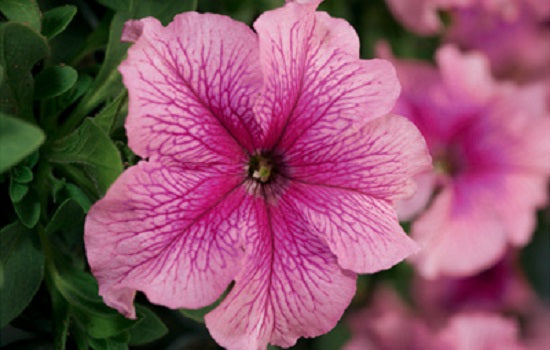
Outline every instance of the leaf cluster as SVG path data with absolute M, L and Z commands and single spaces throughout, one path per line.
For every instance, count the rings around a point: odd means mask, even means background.
M 72 4 L 57 6 L 51 1 L 23 0 L 1 0 L 0 8 L 0 185 L 6 195 L 2 197 L 3 213 L 0 226 L 0 344 L 18 348 L 41 346 L 57 348 L 98 349 L 123 349 L 152 342 L 165 335 L 168 329 L 146 301 L 137 306 L 137 319 L 130 320 L 105 305 L 98 293 L 98 286 L 86 263 L 83 240 L 83 228 L 86 213 L 94 201 L 101 197 L 126 166 L 134 164 L 138 159 L 126 146 L 123 125 L 127 109 L 127 95 L 116 67 L 125 57 L 128 45 L 119 42 L 123 26 L 128 19 L 155 16 L 167 24 L 175 14 L 196 8 L 192 0 L 173 1 L 135 0 L 99 1 L 95 3 L 76 1 Z

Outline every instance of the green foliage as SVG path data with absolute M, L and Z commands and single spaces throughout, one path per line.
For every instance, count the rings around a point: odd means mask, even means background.
M 66 137 L 55 142 L 50 149 L 49 160 L 57 165 L 66 172 L 67 175 L 97 197 L 105 193 L 110 184 L 115 180 L 122 171 L 122 163 L 119 152 L 113 142 L 103 130 L 96 125 L 92 119 L 86 119 L 78 129 Z
M 122 117 L 124 117 L 127 110 L 127 95 L 125 91 L 124 91 L 115 99 L 106 105 L 93 119 L 95 124 L 103 130 L 106 134 L 110 135 L 116 122 Z
M 30 121 L 34 119 L 32 107 L 33 91 L 33 78 L 31 71 L 35 64 L 46 57 L 50 54 L 49 47 L 46 39 L 40 34 L 26 25 L 14 22 L 8 22 L 0 25 L 0 64 L 4 69 L 4 75 L 2 84 L 0 87 L 0 112 L 4 112 Z
M 2 173 L 18 163 L 37 149 L 45 141 L 45 135 L 38 127 L 13 117 L 0 112 L 0 173 Z
M 146 344 L 154 341 L 164 336 L 169 331 L 160 318 L 152 311 L 138 304 L 136 308 L 137 309 L 138 323 L 129 332 L 129 345 L 133 346 Z
M 0 232 L 0 327 L 5 326 L 27 306 L 38 289 L 43 278 L 44 264 L 44 257 L 41 251 L 35 243 L 33 232 L 16 222 L 5 227 Z
M 69 66 L 52 66 L 41 71 L 35 78 L 35 84 L 34 99 L 47 99 L 58 96 L 66 92 L 73 87 L 76 82 L 77 82 L 78 74 L 75 69 Z
M 116 11 L 111 23 L 108 41 L 105 53 L 105 59 L 91 87 L 72 114 L 65 128 L 71 129 L 84 117 L 93 109 L 106 100 L 111 96 L 119 95 L 123 88 L 120 74 L 116 69 L 126 54 L 129 44 L 120 42 L 123 27 L 125 22 L 130 19 L 136 19 L 151 16 L 158 18 L 161 22 L 165 24 L 171 21 L 175 14 L 194 9 L 196 5 L 195 1 L 191 0 L 170 1 L 142 0 L 138 1 L 128 0 L 124 0 L 108 1 L 102 0 L 101 3 Z
M 0 10 L 8 19 L 12 21 L 19 22 L 26 25 L 36 31 L 40 31 L 41 24 L 40 19 L 40 13 L 38 5 L 35 0 L 2 0 L 0 3 Z
M 66 28 L 72 20 L 75 15 L 77 11 L 76 7 L 71 5 L 67 5 L 61 6 L 48 11 L 43 14 L 42 30 L 42 34 L 48 38 L 48 39 L 52 39 L 66 29 Z
M 82 40 L 82 46 L 69 64 L 58 60 L 59 41 L 69 37 L 64 32 L 67 28 L 80 27 L 82 22 L 71 23 L 80 10 L 86 20 L 94 20 L 88 5 L 82 3 L 50 8 L 42 14 L 36 1 L 16 0 L 1 0 L 0 11 L 8 21 L 0 23 L 0 137 L 0 182 L 5 188 L 13 209 L 7 216 L 18 220 L 0 231 L 0 319 L 2 327 L 17 318 L 29 303 L 43 281 L 51 301 L 51 316 L 49 320 L 54 348 L 61 349 L 74 346 L 79 349 L 128 349 L 128 344 L 143 345 L 163 337 L 168 331 L 163 321 L 145 306 L 137 305 L 137 320 L 128 319 L 105 305 L 98 293 L 97 282 L 86 269 L 83 242 L 84 217 L 94 200 L 101 197 L 123 169 L 119 148 L 123 150 L 126 158 L 135 157 L 128 149 L 120 132 L 127 110 L 127 98 L 117 68 L 129 45 L 120 42 L 122 27 L 127 19 L 155 15 L 167 24 L 175 14 L 196 6 L 192 1 L 159 2 L 151 0 L 108 2 L 109 10 L 95 30 Z M 105 56 L 97 62 L 93 56 L 103 51 Z M 111 138 L 115 131 L 122 139 Z

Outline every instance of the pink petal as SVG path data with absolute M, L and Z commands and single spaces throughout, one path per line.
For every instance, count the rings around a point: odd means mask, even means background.
M 320 239 L 314 235 L 295 209 L 282 197 L 275 205 L 266 205 L 263 199 L 257 199 L 255 205 L 259 224 L 258 230 L 247 237 L 247 260 L 241 272 L 235 279 L 235 285 L 223 302 L 214 310 L 205 317 L 207 327 L 218 343 L 230 350 L 250 350 L 265 349 L 267 343 L 287 347 L 293 345 L 299 336 L 312 337 L 325 333 L 334 326 L 349 303 L 355 291 L 355 274 L 340 269 L 335 257 Z
M 453 276 L 466 276 L 474 274 L 489 267 L 495 263 L 504 255 L 507 244 L 507 238 L 499 218 L 488 203 L 480 200 L 475 195 L 476 189 L 455 186 L 445 188 L 436 198 L 428 210 L 418 219 L 414 222 L 411 230 L 412 236 L 423 248 L 419 254 L 413 257 L 413 261 L 423 276 L 429 278 L 434 278 L 442 275 Z
M 464 101 L 471 101 L 471 103 L 486 103 L 494 94 L 495 84 L 491 74 L 490 65 L 487 57 L 480 53 L 473 52 L 466 54 L 461 53 L 456 46 L 447 45 L 437 49 L 436 58 L 443 82 L 447 88 L 456 97 Z
M 408 0 L 387 0 L 390 9 L 396 18 L 400 21 L 410 30 L 418 34 L 427 35 L 435 34 L 440 30 L 442 25 L 437 12 L 439 4 L 437 0 L 418 0 L 414 1 Z
M 502 188 L 497 195 L 492 198 L 499 198 L 494 204 L 494 208 L 501 219 L 508 235 L 509 241 L 512 245 L 521 247 L 526 245 L 530 240 L 535 229 L 537 220 L 536 215 L 537 210 L 545 205 L 548 201 L 547 179 L 543 176 L 517 173 L 504 176 L 502 180 L 503 184 Z
M 325 136 L 323 140 L 318 139 L 314 140 L 304 137 L 284 156 L 289 166 L 289 176 L 294 180 L 309 184 L 315 184 L 354 190 L 374 197 L 391 201 L 400 198 L 408 198 L 414 193 L 416 186 L 411 177 L 419 173 L 431 169 L 431 160 L 423 138 L 414 125 L 403 117 L 395 116 L 386 116 L 372 121 L 354 133 L 349 133 L 345 138 L 341 135 Z
M 360 49 L 359 37 L 350 23 L 343 19 L 330 17 L 329 13 L 323 12 L 316 12 L 315 17 L 316 25 L 326 30 L 322 45 L 330 47 L 336 47 L 346 52 L 350 55 L 358 59 L 359 59 Z
M 407 199 L 401 200 L 396 203 L 396 210 L 400 221 L 409 221 L 422 212 L 428 204 L 435 190 L 437 181 L 437 176 L 431 172 L 424 172 L 414 178 L 417 185 L 417 189 L 413 196 Z
M 299 139 L 320 140 L 329 134 L 335 135 L 351 128 L 357 128 L 366 122 L 382 116 L 391 109 L 399 93 L 399 85 L 392 66 L 389 62 L 381 60 L 358 61 L 355 48 L 357 39 L 350 29 L 340 24 L 332 28 L 334 21 L 314 12 L 314 6 L 289 2 L 282 8 L 267 12 L 260 16 L 254 25 L 260 39 L 260 57 L 265 80 L 263 95 L 256 108 L 266 134 L 264 146 L 269 149 L 277 145 L 279 150 L 284 153 Z
M 453 89 L 448 88 L 442 81 L 441 75 L 436 68 L 424 61 L 408 60 L 397 60 L 391 60 L 396 68 L 398 77 L 403 87 L 403 91 L 392 112 L 406 117 L 413 122 L 425 138 L 431 152 L 442 143 L 448 143 L 455 135 L 457 131 L 469 124 L 480 108 L 467 94 L 460 95 Z
M 481 313 L 465 313 L 454 316 L 444 330 L 441 331 L 440 336 L 441 340 L 451 349 L 456 350 L 477 350 L 500 349 L 515 350 L 526 349 L 518 340 L 519 327 L 516 322 L 495 314 Z
M 294 207 L 304 213 L 304 218 L 311 230 L 321 237 L 327 243 L 331 250 L 338 258 L 338 264 L 342 267 L 360 273 L 371 273 L 390 268 L 410 255 L 418 251 L 418 246 L 404 232 L 398 222 L 394 207 L 390 202 L 374 197 L 366 196 L 355 191 L 319 186 L 297 184 L 292 187 L 291 201 Z
M 170 158 L 182 162 L 225 162 L 233 160 L 245 151 L 250 153 L 256 148 L 260 133 L 252 111 L 252 107 L 261 87 L 262 78 L 259 63 L 257 36 L 245 25 L 224 16 L 188 12 L 177 16 L 167 27 L 163 27 L 158 20 L 151 18 L 128 22 L 123 33 L 123 39 L 136 42 L 128 51 L 128 57 L 119 67 L 124 83 L 129 91 L 129 113 L 126 123 L 130 149 L 143 158 Z
M 99 201 L 90 209 L 85 226 L 85 241 L 87 256 L 92 272 L 99 282 L 99 291 L 107 304 L 129 317 L 136 317 L 132 302 L 136 291 L 143 291 L 151 302 L 174 308 L 194 308 L 208 305 L 217 299 L 240 269 L 241 253 L 239 248 L 240 235 L 247 232 L 253 223 L 246 210 L 245 202 L 248 195 L 240 184 L 241 176 L 222 173 L 220 169 L 196 170 L 145 162 L 141 162 L 123 173 L 111 187 L 104 198 Z
M 487 115 L 487 125 L 483 131 L 485 135 L 476 143 L 480 153 L 488 149 L 500 151 L 494 162 L 508 167 L 508 169 L 541 176 L 550 175 L 550 124 L 550 111 L 547 106 L 546 100 L 547 88 L 540 83 L 520 86 L 509 86 L 498 95 L 497 101 Z

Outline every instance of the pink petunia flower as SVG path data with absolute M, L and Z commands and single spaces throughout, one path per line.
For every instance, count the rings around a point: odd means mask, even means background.
M 436 323 L 430 323 L 422 314 L 405 305 L 390 288 L 382 288 L 375 291 L 374 297 L 369 307 L 348 317 L 348 324 L 351 330 L 351 339 L 342 349 L 347 350 L 484 350 L 499 349 L 514 350 L 525 349 L 524 340 L 520 337 L 518 324 L 514 319 L 503 317 L 499 314 L 486 312 L 463 312 L 454 314 Z
M 165 28 L 154 17 L 127 22 L 122 39 L 134 42 L 120 68 L 129 96 L 129 111 L 126 126 L 130 148 L 144 160 L 126 170 L 88 214 L 85 227 L 85 241 L 88 260 L 105 302 L 129 317 L 135 317 L 133 300 L 137 291 L 143 291 L 151 302 L 174 308 L 197 308 L 212 304 L 229 288 L 223 302 L 205 317 L 206 325 L 218 343 L 230 349 L 261 349 L 269 343 L 290 347 L 299 336 L 314 337 L 334 327 L 355 292 L 355 274 L 387 269 L 417 250 L 416 244 L 400 229 L 392 202 L 410 195 L 415 186 L 411 176 L 429 167 L 431 161 L 423 139 L 412 123 L 401 117 L 388 116 L 400 91 L 392 64 L 383 60 L 359 60 L 359 38 L 348 23 L 315 10 L 320 1 L 299 1 L 260 15 L 252 29 L 225 16 L 189 12 L 179 15 Z
M 403 302 L 394 290 L 385 285 L 381 285 L 374 290 L 372 297 L 368 306 L 346 317 L 346 323 L 350 330 L 351 338 L 345 345 L 342 350 L 422 350 L 434 348 L 438 341 L 434 331 L 423 319 Z
M 550 1 L 545 0 L 515 1 L 508 0 L 504 1 L 487 0 L 483 3 L 477 3 L 472 6 L 455 10 L 452 14 L 452 22 L 445 36 L 445 41 L 453 43 L 467 50 L 477 50 L 483 52 L 489 59 L 493 73 L 498 77 L 523 82 L 546 79 L 550 81 L 550 24 Z
M 413 260 L 423 277 L 433 278 L 441 275 L 466 276 L 477 273 L 493 265 L 504 255 L 508 245 L 522 247 L 529 241 L 536 221 L 535 210 L 547 203 L 547 185 L 550 169 L 550 117 L 545 101 L 545 88 L 541 84 L 519 87 L 511 83 L 493 81 L 486 58 L 479 53 L 463 54 L 451 46 L 445 46 L 437 52 L 438 69 L 423 63 L 406 61 L 396 62 L 399 77 L 404 90 L 394 111 L 409 117 L 419 128 L 425 137 L 434 161 L 434 172 L 424 174 L 423 185 L 429 187 L 418 192 L 436 193 L 428 209 L 412 224 L 412 235 L 424 248 Z M 415 211 L 410 207 L 403 211 L 411 214 L 427 204 L 430 196 L 424 196 L 423 200 L 411 200 L 405 204 L 417 206 Z
M 519 329 L 518 325 L 515 321 L 496 314 L 480 313 L 465 313 L 456 315 L 452 318 L 444 329 L 439 332 L 438 337 L 441 345 L 432 349 L 469 350 L 495 350 L 499 349 L 512 350 L 522 350 L 528 348 L 519 339 Z
M 431 35 L 442 34 L 445 42 L 457 45 L 464 49 L 481 51 L 489 57 L 493 73 L 500 78 L 512 79 L 522 82 L 545 79 L 550 82 L 550 9 L 550 1 L 545 0 L 387 0 L 388 6 L 396 18 L 408 29 L 420 35 Z M 449 28 L 444 28 L 439 15 L 440 10 L 446 12 L 450 18 Z
M 524 315 L 530 313 L 533 305 L 539 303 L 536 293 L 532 290 L 518 264 L 518 257 L 509 252 L 504 258 L 492 267 L 473 276 L 459 278 L 453 277 L 443 277 L 433 280 L 426 279 L 416 275 L 413 281 L 412 294 L 416 304 L 431 321 L 437 323 L 455 313 L 467 311 L 477 311 Z

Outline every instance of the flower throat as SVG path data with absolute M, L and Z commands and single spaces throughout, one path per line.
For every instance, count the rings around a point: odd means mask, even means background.
M 268 183 L 273 181 L 277 173 L 277 163 L 274 158 L 272 154 L 262 152 L 251 156 L 248 165 L 248 177 L 258 182 L 264 184 Z

